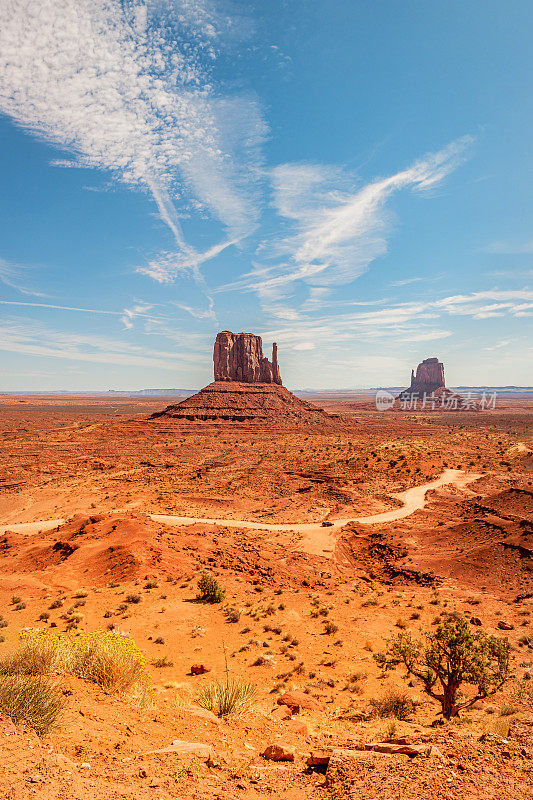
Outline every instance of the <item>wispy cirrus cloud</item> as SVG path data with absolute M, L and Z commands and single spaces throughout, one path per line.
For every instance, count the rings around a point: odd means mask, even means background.
M 31 280 L 28 275 L 29 268 L 25 266 L 17 265 L 8 262 L 0 258 L 0 282 L 7 286 L 16 290 L 22 294 L 38 297 L 46 297 L 46 295 L 33 288 L 31 284 Z
M 177 362 L 194 363 L 198 360 L 198 354 L 191 352 L 180 354 L 175 351 L 164 351 L 113 339 L 107 336 L 95 334 L 89 335 L 57 330 L 41 324 L 24 319 L 14 318 L 0 324 L 0 351 L 17 353 L 27 355 L 73 361 L 143 367 L 153 367 L 175 371 Z
M 273 204 L 279 215 L 287 221 L 289 233 L 278 240 L 264 244 L 263 251 L 267 249 L 278 262 L 273 265 L 256 264 L 253 270 L 225 288 L 255 291 L 267 302 L 290 294 L 295 283 L 301 282 L 315 289 L 349 283 L 367 270 L 372 262 L 386 253 L 391 226 L 391 214 L 386 204 L 399 190 L 410 189 L 419 192 L 429 192 L 460 164 L 474 139 L 466 135 L 437 152 L 427 155 L 406 169 L 386 178 L 382 178 L 359 187 L 357 177 L 340 168 L 306 164 L 287 164 L 276 167 L 272 172 Z
M 201 0 L 177 3 L 167 0 L 9 0 L 0 13 L 0 109 L 23 128 L 74 154 L 80 166 L 108 170 L 122 183 L 150 192 L 166 225 L 174 236 L 180 261 L 189 265 L 195 277 L 202 261 L 218 253 L 200 254 L 186 241 L 175 204 L 175 199 L 208 213 L 225 226 L 232 240 L 248 235 L 258 221 L 257 185 L 260 178 L 261 144 L 266 129 L 254 96 L 223 96 L 213 83 L 209 68 L 216 58 L 221 40 L 238 27 L 235 20 L 217 12 L 214 2 Z M 59 159 L 54 164 L 71 167 L 72 161 Z
M 470 317 L 474 320 L 481 320 L 491 317 L 502 317 L 517 318 L 533 316 L 533 290 L 525 288 L 520 290 L 502 290 L 496 289 L 415 302 L 396 303 L 384 300 L 368 301 L 368 309 L 358 308 L 365 303 L 359 303 L 355 307 L 351 302 L 335 304 L 336 313 L 332 314 L 327 309 L 320 315 L 315 312 L 301 312 L 295 320 L 276 316 L 283 321 L 279 326 L 264 332 L 264 336 L 295 349 L 307 348 L 311 342 L 317 349 L 329 348 L 331 342 L 334 349 L 346 343 L 384 341 L 408 343 L 440 340 L 449 338 L 454 333 L 447 326 L 455 315 Z M 383 307 L 376 309 L 374 305 L 383 303 Z

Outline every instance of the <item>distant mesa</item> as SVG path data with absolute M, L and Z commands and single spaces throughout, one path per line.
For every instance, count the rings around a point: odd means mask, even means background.
M 223 421 L 259 423 L 263 425 L 301 425 L 338 426 L 338 419 L 294 395 L 282 385 L 277 358 L 277 345 L 273 343 L 272 363 L 263 354 L 261 337 L 250 333 L 235 333 L 224 331 L 217 335 L 213 355 L 215 380 L 196 394 L 178 403 L 170 405 L 161 412 L 154 413 L 151 418 L 163 418 L 194 422 L 218 422 Z

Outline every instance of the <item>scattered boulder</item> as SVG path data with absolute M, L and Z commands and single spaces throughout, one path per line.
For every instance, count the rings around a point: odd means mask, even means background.
M 199 663 L 197 664 L 193 664 L 190 669 L 190 675 L 199 675 L 207 673 L 211 671 L 211 667 L 203 663 Z
M 279 743 L 274 743 L 269 745 L 261 755 L 267 760 L 276 761 L 281 761 L 294 762 L 294 749 L 289 746 Z
M 498 623 L 497 627 L 502 630 L 507 630 L 505 631 L 514 630 L 515 626 L 511 623 L 506 622 L 502 620 L 501 619 Z
M 303 692 L 297 691 L 291 691 L 280 696 L 277 701 L 278 705 L 284 705 L 290 708 L 292 714 L 297 714 L 303 709 L 317 711 L 321 710 L 321 707 L 317 700 Z

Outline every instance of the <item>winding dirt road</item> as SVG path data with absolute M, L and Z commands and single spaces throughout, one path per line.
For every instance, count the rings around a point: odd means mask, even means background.
M 405 517 L 426 506 L 426 492 L 452 483 L 462 490 L 468 484 L 480 478 L 483 474 L 473 473 L 466 473 L 462 470 L 446 469 L 441 476 L 433 481 L 390 495 L 402 502 L 403 506 L 389 511 L 364 517 L 350 517 L 332 520 L 332 526 L 323 527 L 321 523 L 269 523 L 230 519 L 195 517 L 155 514 L 149 515 L 153 520 L 172 526 L 189 525 L 199 523 L 217 525 L 224 525 L 234 528 L 280 531 L 290 531 L 303 534 L 302 539 L 298 544 L 298 550 L 312 554 L 330 557 L 335 545 L 337 531 L 349 522 L 356 522 L 362 524 L 378 524 L 394 521 Z M 25 523 L 15 523 L 0 525 L 0 534 L 9 531 L 31 534 L 47 531 L 65 523 L 67 519 L 56 519 Z

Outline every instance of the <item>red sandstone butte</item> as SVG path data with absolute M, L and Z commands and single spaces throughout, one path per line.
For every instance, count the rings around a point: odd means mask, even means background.
M 273 343 L 272 364 L 263 354 L 261 337 L 250 333 L 241 333 L 235 334 L 229 331 L 223 331 L 217 335 L 214 347 L 214 381 L 235 381 L 245 383 L 274 383 L 280 385 L 282 383 L 277 362 L 277 344 Z

